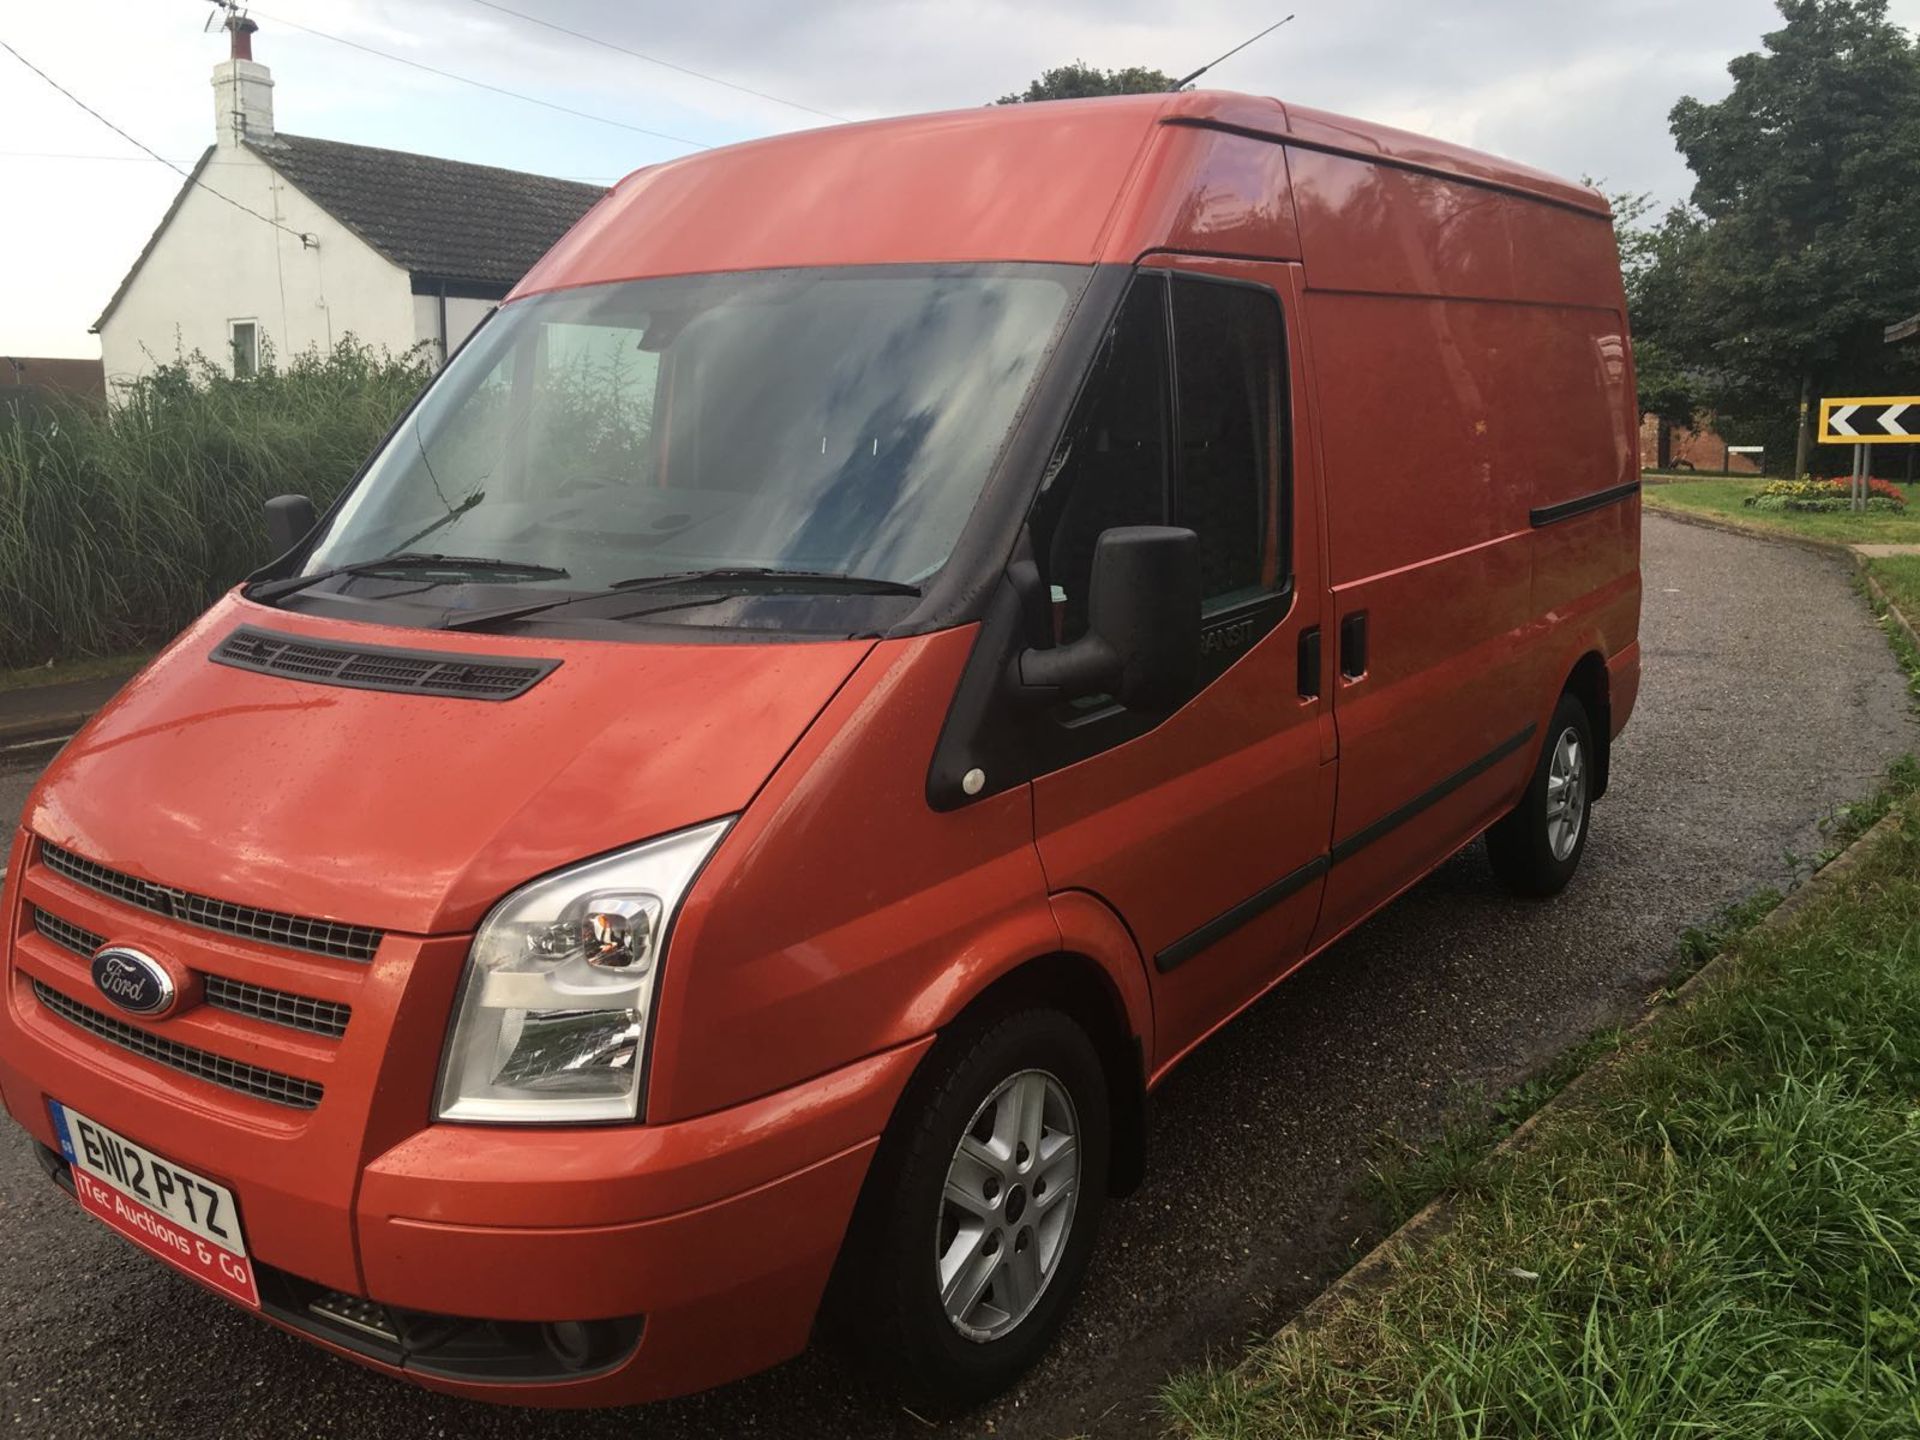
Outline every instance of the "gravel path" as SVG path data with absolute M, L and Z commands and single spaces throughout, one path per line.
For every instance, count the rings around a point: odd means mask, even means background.
M 1423 1129 L 1464 1085 L 1498 1091 L 1595 1027 L 1631 1013 L 1666 973 L 1676 932 L 1757 887 L 1786 881 L 1790 859 L 1822 848 L 1820 820 L 1861 793 L 1916 739 L 1902 675 L 1835 558 L 1647 517 L 1645 531 L 1644 687 L 1575 886 L 1556 902 L 1522 906 L 1494 889 L 1477 845 L 1293 980 L 1191 1059 L 1155 1099 L 1149 1181 L 1112 1210 L 1088 1290 L 1062 1343 L 1015 1395 L 989 1411 L 933 1428 L 870 1392 L 832 1357 L 816 1354 L 719 1392 L 634 1413 L 563 1415 L 503 1411 L 430 1397 L 329 1358 L 256 1323 L 128 1249 L 43 1181 L 17 1128 L 0 1133 L 0 1207 L 11 1232 L 0 1262 L 0 1427 L 19 1437 L 128 1433 L 162 1436 L 768 1437 L 1153 1435 L 1152 1390 L 1168 1369 L 1234 1350 L 1250 1333 L 1274 1327 L 1349 1261 L 1366 1225 L 1343 1202 L 1382 1128 Z M 0 809 L 17 810 L 25 777 L 0 774 Z

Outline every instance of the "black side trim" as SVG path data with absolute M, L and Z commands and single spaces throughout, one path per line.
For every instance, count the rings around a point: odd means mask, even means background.
M 1639 492 L 1641 488 L 1640 482 L 1636 480 L 1547 506 L 1533 508 L 1530 512 L 1530 522 L 1533 528 L 1540 528 L 1583 513 L 1610 505 Z
M 1334 845 L 1331 852 L 1331 859 L 1336 865 L 1415 817 L 1431 806 L 1479 776 L 1526 745 L 1535 734 L 1536 726 L 1530 723 L 1525 728 L 1470 764 L 1404 804 Z
M 1157 971 L 1166 973 L 1176 968 L 1268 909 L 1295 893 L 1330 869 L 1329 857 L 1319 856 L 1207 922 L 1158 953 L 1154 959 Z
M 1172 971 L 1342 862 L 1482 774 L 1523 747 L 1533 738 L 1537 727 L 1531 724 L 1458 772 L 1332 847 L 1330 853 L 1312 860 L 1210 920 L 1155 955 L 1156 970 L 1162 974 Z

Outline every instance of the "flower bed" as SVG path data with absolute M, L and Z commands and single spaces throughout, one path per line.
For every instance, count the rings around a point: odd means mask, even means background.
M 1773 480 L 1743 502 L 1746 506 L 1758 510 L 1814 512 L 1844 511 L 1850 508 L 1852 481 L 1846 478 L 1820 479 Z M 1890 481 L 1871 477 L 1868 482 L 1867 510 L 1903 512 L 1907 503 L 1904 493 Z

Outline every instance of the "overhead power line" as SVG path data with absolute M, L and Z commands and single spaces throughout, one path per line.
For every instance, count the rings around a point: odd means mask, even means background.
M 51 87 L 102 124 L 153 159 L 178 173 L 189 183 L 241 211 L 301 241 L 303 247 L 317 246 L 317 242 L 312 235 L 294 229 L 213 188 L 197 178 L 193 173 L 156 152 L 100 113 L 37 66 L 6 41 L 0 39 L 0 46 Z
M 690 67 L 630 48 L 617 42 L 593 35 L 491 0 L 469 0 L 475 4 L 624 55 L 738 92 L 838 122 L 850 122 L 848 117 L 731 81 Z
M 247 13 L 281 26 L 424 72 L 565 114 L 702 150 L 712 148 L 702 142 L 566 106 L 453 72 L 300 24 L 249 6 Z

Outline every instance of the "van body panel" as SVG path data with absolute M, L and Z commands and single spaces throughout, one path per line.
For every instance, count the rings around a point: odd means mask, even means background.
M 1333 634 L 1350 621 L 1366 628 L 1366 669 L 1335 681 L 1340 774 L 1333 861 L 1315 943 L 1337 936 L 1512 806 L 1531 772 L 1544 719 L 1580 652 L 1565 654 L 1571 636 L 1615 600 L 1625 604 L 1594 642 L 1604 657 L 1630 640 L 1638 606 L 1637 502 L 1630 497 L 1543 526 L 1543 513 L 1632 483 L 1632 384 L 1612 236 L 1604 216 L 1425 171 L 1296 149 L 1291 158 L 1308 293 L 1304 310 L 1316 349 L 1315 391 L 1324 455 Z
M 1641 675 L 1639 642 L 1635 641 L 1608 657 L 1607 664 L 1611 723 L 1613 735 L 1617 737 L 1631 716 L 1637 702 Z
M 924 800 L 926 767 L 979 627 L 879 643 L 780 767 L 712 860 L 683 905 L 662 976 L 647 1114 L 652 1123 L 692 1117 L 780 1089 L 845 1063 L 919 1038 L 949 1020 L 994 979 L 1026 960 L 1054 953 L 1061 944 L 1034 844 L 1030 793 L 1018 786 L 952 812 L 933 812 Z
M 1150 976 L 1150 957 L 1143 955 L 1124 918 L 1101 897 L 1082 890 L 1055 892 L 1049 901 L 1059 930 L 1061 951 L 1094 960 L 1104 973 L 1118 1004 L 1129 1038 L 1139 1042 L 1143 1064 L 1153 1064 L 1154 1006 Z
M 557 866 L 742 808 L 870 646 L 867 641 L 725 646 L 614 643 L 431 634 L 432 649 L 491 658 L 533 656 L 562 662 L 526 693 L 506 703 L 354 689 L 244 671 L 208 660 L 222 639 L 243 622 L 335 644 L 422 645 L 421 631 L 316 619 L 254 604 L 233 595 L 216 605 L 78 734 L 29 799 L 26 822 L 37 835 L 89 857 L 111 856 L 114 868 L 167 886 L 385 930 L 422 934 L 470 929 L 507 890 Z M 269 725 L 271 744 L 253 741 Z
M 1109 215 L 1151 132 L 1154 101 L 1145 106 L 976 110 L 884 122 L 884 139 L 858 123 L 757 141 L 650 167 L 622 181 L 522 279 L 513 298 L 555 288 L 642 277 L 807 266 L 1030 260 L 1090 264 L 1097 258 Z
M 1289 152 L 1277 143 L 1207 126 L 1170 124 L 1157 127 L 1142 163 L 1140 178 L 1122 202 L 1106 246 L 1107 261 L 1127 264 L 1153 251 L 1280 260 L 1297 259 L 1302 252 L 1287 169 Z
M 1307 147 L 1388 161 L 1505 189 L 1606 218 L 1610 210 L 1604 196 L 1590 188 L 1516 162 L 1396 128 L 1297 105 L 1286 106 L 1287 136 L 1301 149 Z

